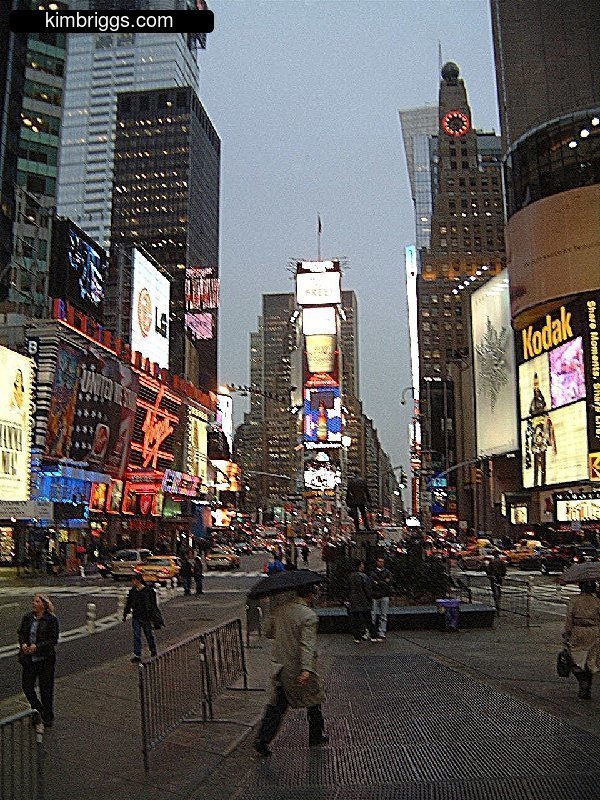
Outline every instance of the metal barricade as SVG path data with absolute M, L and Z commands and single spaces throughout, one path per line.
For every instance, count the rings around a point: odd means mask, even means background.
M 248 690 L 247 672 L 243 641 L 242 626 L 241 621 L 238 617 L 202 634 L 205 658 L 205 696 L 209 717 L 213 719 L 213 699 L 232 684 L 241 678 L 243 682 L 243 689 Z
M 35 711 L 27 710 L 0 721 L 0 800 L 44 800 L 44 767 L 43 734 L 36 733 L 33 723 Z
M 167 734 L 185 721 L 186 717 L 202 709 L 203 719 L 206 720 L 205 690 L 204 645 L 202 634 L 197 634 L 169 648 L 150 660 L 140 664 L 139 682 L 141 709 L 142 743 L 145 771 L 149 771 L 149 752 L 165 738 Z
M 466 581 L 473 600 L 485 603 L 497 609 L 498 613 L 502 612 L 509 613 L 525 617 L 527 626 L 530 627 L 531 615 L 531 581 L 512 577 L 504 577 L 495 598 L 489 578 L 483 575 L 464 575 L 461 580 Z

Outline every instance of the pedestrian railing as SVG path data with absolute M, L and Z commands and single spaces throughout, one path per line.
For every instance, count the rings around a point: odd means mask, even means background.
M 244 650 L 241 620 L 238 618 L 225 623 L 203 634 L 205 661 L 205 694 L 209 717 L 213 719 L 213 699 L 238 680 L 243 679 L 243 689 L 248 690 L 247 670 Z
M 0 800 L 44 800 L 44 768 L 43 735 L 36 732 L 33 722 L 35 714 L 34 710 L 27 710 L 0 721 Z
M 142 745 L 145 771 L 149 772 L 149 753 L 174 729 L 187 722 L 207 723 L 214 720 L 214 699 L 226 689 L 231 689 L 233 683 L 242 680 L 244 690 L 248 689 L 247 669 L 244 651 L 241 619 L 234 619 L 206 632 L 191 637 L 169 648 L 153 658 L 140 664 L 139 675 L 139 685 L 141 709 Z M 217 720 L 221 722 L 231 722 L 231 720 Z M 194 717 L 198 712 L 202 715 Z

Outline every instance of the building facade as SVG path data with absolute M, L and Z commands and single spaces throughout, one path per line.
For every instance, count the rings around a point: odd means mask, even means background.
M 220 140 L 195 90 L 189 86 L 119 94 L 117 106 L 117 131 L 114 146 L 114 183 L 111 232 L 112 249 L 110 286 L 114 297 L 118 296 L 123 267 L 118 255 L 137 244 L 142 245 L 168 274 L 171 280 L 171 305 L 170 368 L 206 390 L 217 391 L 217 344 L 218 324 L 220 153 Z

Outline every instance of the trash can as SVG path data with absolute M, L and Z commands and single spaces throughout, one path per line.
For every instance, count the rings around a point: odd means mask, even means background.
M 460 600 L 447 598 L 449 599 L 436 599 L 436 603 L 439 612 L 445 614 L 445 629 L 451 631 L 456 631 L 458 628 L 460 604 Z

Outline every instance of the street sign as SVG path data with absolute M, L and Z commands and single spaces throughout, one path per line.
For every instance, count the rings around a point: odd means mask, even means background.
M 5 519 L 26 520 L 33 519 L 54 520 L 54 510 L 52 502 L 33 500 L 27 501 L 0 501 L 0 519 Z

